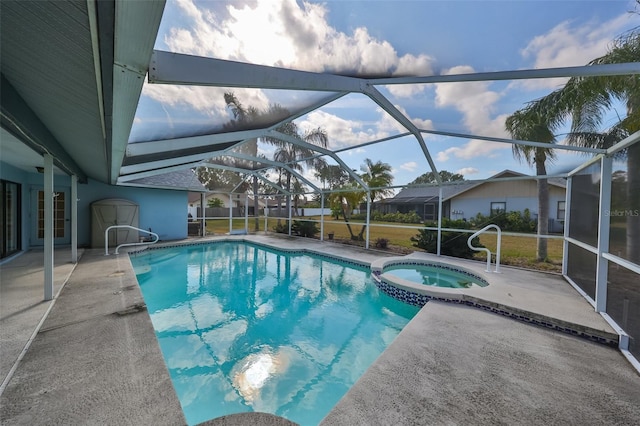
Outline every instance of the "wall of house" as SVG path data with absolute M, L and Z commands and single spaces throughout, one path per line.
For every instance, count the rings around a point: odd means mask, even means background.
M 91 245 L 91 212 L 90 207 L 92 202 L 104 199 L 113 198 L 127 199 L 134 202 L 140 206 L 139 215 L 139 227 L 143 229 L 149 229 L 158 234 L 161 240 L 171 240 L 187 238 L 187 192 L 183 191 L 145 188 L 128 187 L 107 185 L 90 179 L 88 184 L 78 184 L 78 245 Z
M 183 191 L 145 188 L 128 187 L 107 185 L 90 179 L 87 184 L 78 184 L 78 246 L 91 246 L 91 213 L 90 206 L 92 202 L 108 198 L 123 198 L 134 202 L 140 206 L 139 222 L 140 228 L 147 229 L 151 228 L 154 232 L 158 233 L 161 240 L 171 240 L 187 238 L 187 192 Z M 25 250 L 33 246 L 37 246 L 37 241 L 32 241 L 32 231 L 36 225 L 35 218 L 36 206 L 32 192 L 43 188 L 43 175 L 35 172 L 30 173 L 7 164 L 0 162 L 0 178 L 9 181 L 21 184 L 21 249 Z M 70 220 L 70 198 L 71 180 L 69 176 L 63 175 L 54 175 L 54 190 L 58 192 L 63 191 L 67 194 L 67 216 Z
M 536 181 L 507 181 L 505 182 L 489 182 L 462 193 L 451 199 L 450 214 L 451 219 L 470 219 L 478 214 L 489 215 L 492 202 L 505 202 L 507 211 L 523 211 L 528 208 L 533 216 L 538 214 L 537 190 Z M 549 185 L 549 218 L 557 220 L 558 201 L 565 201 L 565 188 Z

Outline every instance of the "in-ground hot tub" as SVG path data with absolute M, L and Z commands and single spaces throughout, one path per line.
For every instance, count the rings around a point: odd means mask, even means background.
M 372 262 L 371 267 L 372 276 L 377 286 L 385 293 L 399 300 L 413 305 L 422 306 L 429 300 L 433 299 L 457 302 L 462 302 L 465 294 L 468 290 L 480 289 L 489 285 L 486 279 L 479 275 L 464 268 L 441 262 L 410 256 L 406 257 L 384 258 Z

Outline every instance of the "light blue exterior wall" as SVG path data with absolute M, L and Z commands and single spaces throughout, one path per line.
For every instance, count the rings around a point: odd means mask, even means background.
M 486 216 L 490 215 L 491 205 L 492 202 L 505 202 L 507 212 L 514 211 L 524 212 L 525 209 L 529 209 L 532 218 L 537 217 L 538 211 L 538 205 L 537 196 L 518 196 L 509 194 L 495 195 L 488 197 L 474 197 L 472 191 L 468 194 L 462 194 L 449 200 L 451 204 L 450 219 L 470 219 L 474 217 L 479 213 Z M 565 201 L 565 189 L 554 186 L 550 186 L 549 191 L 549 218 L 551 222 L 551 226 L 549 230 L 553 232 L 561 232 L 564 221 L 564 217 L 558 219 L 558 202 Z M 487 183 L 483 185 L 491 185 L 491 183 Z
M 127 199 L 139 205 L 139 227 L 147 230 L 151 228 L 153 232 L 157 233 L 161 240 L 171 240 L 187 238 L 187 207 L 188 199 L 187 192 L 183 191 L 115 186 L 108 185 L 89 180 L 87 185 L 78 184 L 78 245 L 91 245 L 91 214 L 90 205 L 95 201 L 111 198 Z
M 490 215 L 491 202 L 505 202 L 507 212 L 512 211 L 518 211 L 523 212 L 528 208 L 533 218 L 538 212 L 538 205 L 537 198 L 527 197 L 494 197 L 490 199 L 473 198 L 461 199 L 451 199 L 451 212 L 450 214 L 452 219 L 471 219 L 479 213 L 486 216 Z M 563 195 L 550 194 L 549 201 L 549 219 L 557 219 L 558 201 L 566 201 Z M 454 212 L 463 212 L 457 214 Z
M 187 206 L 188 198 L 186 191 L 114 186 L 104 184 L 90 179 L 87 184 L 78 184 L 78 247 L 87 247 L 91 246 L 91 212 L 90 207 L 92 202 L 109 198 L 119 198 L 129 200 L 139 205 L 139 227 L 145 229 L 150 229 L 158 234 L 161 240 L 173 240 L 187 238 Z M 25 250 L 33 245 L 30 241 L 36 209 L 31 196 L 32 190 L 43 188 L 43 175 L 36 173 L 29 173 L 0 161 L 0 178 L 6 180 L 21 184 L 21 221 L 22 225 L 21 240 L 21 249 Z M 54 182 L 55 191 L 64 191 L 68 193 L 70 199 L 71 178 L 65 175 L 54 175 Z M 70 208 L 69 201 L 66 208 Z

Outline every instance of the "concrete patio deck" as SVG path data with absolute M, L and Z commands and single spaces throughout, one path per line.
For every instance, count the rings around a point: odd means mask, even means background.
M 430 301 L 324 420 L 322 424 L 538 424 L 543 423 L 634 424 L 640 416 L 640 377 L 618 349 L 467 306 Z M 184 424 L 184 420 L 127 254 L 105 256 L 101 250 L 86 250 L 77 266 L 69 263 L 64 250 L 56 251 L 56 291 L 66 280 L 66 284 L 0 397 L 0 423 L 9 425 L 40 424 Z M 613 330 L 574 289 L 559 276 L 505 268 L 501 276 L 489 276 L 490 290 L 477 296 L 488 303 L 549 318 L 613 336 Z M 42 252 L 32 251 L 0 266 L 0 311 L 2 378 L 6 376 L 52 302 L 42 302 Z M 255 241 L 292 249 L 306 249 L 369 263 L 386 254 L 336 244 L 304 239 L 256 235 L 224 238 Z M 438 258 L 471 269 L 483 270 L 485 264 Z M 258 419 L 246 423 L 251 416 L 238 416 L 238 424 L 261 424 Z

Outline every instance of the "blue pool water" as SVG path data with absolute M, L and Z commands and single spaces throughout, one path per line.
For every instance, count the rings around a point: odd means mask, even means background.
M 369 269 L 314 256 L 294 255 L 244 243 L 221 242 L 212 244 L 166 249 L 149 250 L 144 254 L 132 255 L 131 259 L 169 371 L 188 423 L 192 425 L 213 418 L 237 412 L 258 411 L 276 414 L 303 425 L 317 425 L 417 312 L 418 308 L 401 303 L 378 291 L 369 276 Z
M 384 269 L 384 273 L 389 273 L 400 278 L 420 284 L 432 286 L 451 288 L 469 288 L 473 286 L 487 287 L 487 284 L 469 275 L 437 267 L 425 265 L 396 265 Z

